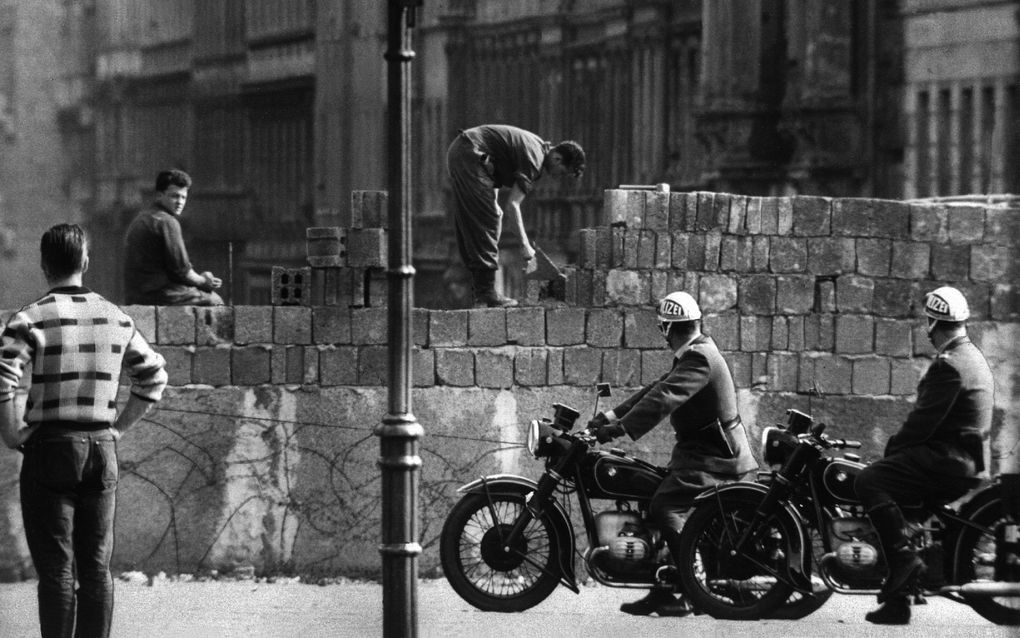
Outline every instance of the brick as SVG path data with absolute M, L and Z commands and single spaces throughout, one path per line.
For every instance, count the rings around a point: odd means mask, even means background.
M 688 213 L 687 203 L 689 198 L 688 193 L 672 192 L 669 195 L 669 229 L 675 231 L 682 231 L 687 229 L 686 225 Z
M 348 233 L 348 247 L 347 264 L 353 268 L 386 267 L 388 258 L 387 241 L 387 231 L 381 228 L 351 228 Z
M 722 236 L 720 231 L 716 230 L 708 231 L 704 236 L 704 260 L 703 269 L 709 271 L 718 271 L 721 257 L 721 246 Z
M 985 233 L 985 207 L 962 204 L 949 204 L 948 209 L 949 241 L 953 243 L 973 243 L 982 241 Z
M 564 381 L 563 358 L 563 348 L 549 348 L 547 352 L 547 384 L 551 386 L 556 385 L 562 385 Z
M 730 234 L 740 235 L 746 233 L 746 212 L 749 198 L 744 196 L 732 195 L 730 198 L 730 206 L 728 214 L 728 219 L 726 228 L 726 232 Z
M 799 358 L 796 354 L 776 352 L 767 354 L 767 363 L 768 387 L 769 391 L 786 392 L 791 392 L 799 390 Z
M 350 309 L 351 335 L 351 342 L 356 345 L 368 345 L 385 344 L 389 342 L 388 331 L 388 310 L 384 308 L 358 308 Z
M 517 384 L 523 386 L 545 386 L 547 382 L 547 351 L 543 348 L 521 348 L 516 351 L 514 358 L 514 379 Z
M 554 346 L 577 345 L 585 342 L 585 308 L 549 308 L 546 313 L 547 344 Z
M 271 304 L 275 306 L 284 305 L 296 305 L 311 304 L 312 280 L 311 269 L 307 267 L 299 268 L 288 268 L 274 265 L 271 270 Z
M 776 278 L 776 309 L 779 314 L 797 315 L 811 313 L 814 309 L 815 299 L 814 278 L 809 276 L 799 276 L 793 275 L 785 276 L 781 275 Z
M 629 348 L 653 348 L 662 347 L 665 343 L 658 328 L 657 316 L 655 310 L 650 308 L 629 308 L 624 310 L 623 317 L 623 346 Z
M 883 277 L 889 275 L 892 256 L 892 244 L 890 240 L 884 239 L 856 239 L 857 272 L 864 275 Z
M 601 226 L 595 229 L 596 234 L 595 245 L 595 259 L 593 267 L 597 269 L 606 270 L 612 266 L 613 229 L 605 226 Z
M 834 350 L 834 317 L 830 314 L 816 314 L 805 317 L 804 326 L 804 349 L 807 350 L 830 352 Z
M 748 273 L 752 271 L 753 243 L 751 237 L 741 237 L 723 236 L 721 245 L 719 269 L 724 272 Z
M 790 350 L 789 343 L 789 328 L 786 318 L 777 316 L 772 318 L 770 329 L 771 333 L 771 342 L 769 346 L 771 350 Z M 758 328 L 762 331 L 762 337 L 764 340 L 766 333 L 767 323 L 765 327 Z M 765 324 L 764 319 L 761 323 Z
M 671 369 L 674 354 L 664 349 L 656 350 L 644 350 L 640 351 L 641 363 L 641 376 L 640 385 L 647 385 L 657 380 L 665 373 Z
M 862 315 L 840 315 L 836 317 L 835 332 L 835 347 L 837 353 L 854 354 L 869 353 L 873 352 L 874 344 L 874 321 L 871 317 Z
M 196 344 L 201 345 L 215 345 L 223 343 L 231 344 L 234 340 L 234 321 L 233 308 L 228 306 L 216 306 L 195 308 L 196 330 Z
M 644 227 L 654 231 L 668 231 L 670 224 L 669 220 L 670 208 L 670 193 L 665 191 L 655 190 L 645 192 L 645 206 Z
M 166 362 L 165 369 L 168 375 L 168 383 L 172 386 L 184 386 L 192 383 L 192 374 L 194 355 L 195 350 L 194 346 L 160 346 L 157 350 L 164 358 Z
M 607 272 L 606 285 L 606 302 L 610 304 L 616 304 L 625 306 L 646 304 L 650 302 L 650 278 L 647 274 L 643 274 L 633 270 L 620 270 L 614 269 Z
M 908 357 L 912 355 L 912 333 L 915 322 L 901 320 L 878 318 L 875 322 L 875 354 L 897 357 Z
M 892 245 L 892 257 L 890 271 L 894 276 L 912 279 L 927 279 L 930 275 L 930 259 L 931 253 L 929 245 L 925 243 L 910 241 L 894 241 Z
M 769 268 L 773 273 L 792 273 L 805 272 L 807 265 L 807 241 L 802 238 L 776 237 L 771 239 Z
M 948 210 L 944 205 L 922 204 L 910 205 L 910 238 L 917 241 L 926 242 L 935 242 L 944 243 L 949 241 L 949 233 Z
M 816 305 L 815 310 L 818 312 L 833 313 L 837 311 L 836 294 L 836 283 L 834 279 L 817 279 L 815 286 L 815 293 Z
M 611 246 L 610 267 L 615 268 L 624 267 L 625 261 L 626 229 L 621 227 L 614 227 L 611 231 Z
M 583 228 L 578 231 L 578 267 L 582 269 L 588 269 L 595 268 L 597 264 L 597 233 L 596 229 L 590 228 Z
M 765 272 L 769 270 L 770 252 L 770 237 L 762 236 L 753 237 L 752 252 L 752 272 Z
M 791 234 L 793 225 L 792 202 L 789 197 L 782 197 L 777 199 L 777 219 L 776 234 L 782 236 L 787 236 Z
M 853 366 L 852 361 L 845 356 L 829 354 L 823 354 L 810 357 L 813 363 L 812 370 L 813 384 L 822 394 L 834 394 L 841 395 L 850 393 L 852 388 Z
M 592 386 L 601 380 L 602 366 L 602 350 L 596 348 L 580 347 L 578 348 L 566 348 L 563 353 L 564 381 L 567 385 L 580 386 Z
M 332 343 L 351 343 L 352 337 L 351 310 L 346 307 L 332 306 L 318 306 L 312 308 L 312 337 L 313 343 L 323 344 Z
M 931 262 L 932 266 L 932 274 L 935 279 L 949 282 L 966 280 L 969 274 L 971 245 L 934 244 L 932 248 Z
M 831 199 L 823 197 L 797 196 L 792 198 L 792 213 L 793 217 L 792 228 L 792 233 L 797 236 L 824 236 L 830 234 L 830 217 Z
M 231 351 L 231 359 L 232 381 L 233 385 L 249 386 L 271 383 L 271 365 L 272 347 L 265 345 L 253 345 L 234 348 Z
M 907 317 L 914 316 L 915 312 L 914 303 L 921 299 L 921 295 L 917 289 L 917 284 L 909 280 L 889 278 L 891 279 L 876 279 L 875 282 L 871 310 L 874 315 L 885 317 Z
M 812 237 L 807 240 L 807 268 L 809 272 L 818 275 L 837 275 L 853 271 L 856 265 L 855 254 L 855 241 L 851 238 L 821 237 Z
M 1020 288 L 1010 284 L 997 284 L 993 286 L 990 301 L 990 318 L 999 321 L 1015 321 L 1020 318 Z
M 738 309 L 745 314 L 762 314 L 769 315 L 775 313 L 776 303 L 776 278 L 770 275 L 749 275 L 738 279 Z
M 671 239 L 671 265 L 673 269 L 688 270 L 688 255 L 689 237 L 686 233 L 678 231 L 673 231 Z
M 346 258 L 346 252 L 347 233 L 346 229 L 339 227 L 308 227 L 306 231 L 306 255 L 308 265 L 314 268 L 333 267 L 342 267 L 347 265 Z
M 627 221 L 627 203 L 628 191 L 616 189 L 604 189 L 602 216 L 601 217 L 603 225 L 609 226 L 620 225 L 626 225 Z
M 457 346 L 463 346 L 467 344 L 468 332 L 468 315 L 470 311 L 465 310 L 451 311 L 435 310 L 430 313 L 429 324 L 429 343 L 430 347 Z
M 1015 251 L 1012 247 L 989 245 L 973 245 L 971 249 L 970 278 L 975 281 L 995 282 L 1003 279 L 1010 275 L 1011 265 L 1013 271 L 1018 271 Z
M 776 235 L 779 231 L 779 206 L 780 198 L 774 197 L 761 198 L 761 233 L 765 235 Z
M 715 217 L 714 202 L 715 194 L 710 192 L 697 192 L 697 209 L 695 225 L 695 231 L 702 232 L 709 230 L 715 226 Z
M 161 306 L 156 308 L 157 344 L 194 344 L 196 339 L 196 324 L 194 312 L 195 308 L 191 306 Z
M 590 346 L 612 348 L 621 346 L 623 338 L 623 315 L 616 309 L 592 309 L 587 312 L 586 325 L 586 343 Z
M 602 368 L 601 375 L 602 381 L 621 387 L 631 387 L 640 384 L 641 368 L 640 350 L 615 348 L 602 350 Z
M 501 308 L 488 308 L 484 309 L 476 309 L 468 311 L 468 346 L 499 346 L 507 343 L 507 332 L 506 311 Z
M 739 316 L 735 313 L 725 313 L 723 314 L 714 314 L 706 315 L 703 320 L 704 332 L 711 336 L 721 350 L 735 350 L 739 349 Z
M 120 307 L 133 321 L 136 329 L 149 343 L 156 343 L 156 306 L 132 305 Z M 9 316 L 1 316 L 0 324 L 5 325 L 9 319 Z
M 508 388 L 513 385 L 514 377 L 514 362 L 512 353 L 507 351 L 485 350 L 480 350 L 475 355 L 476 383 L 479 387 L 488 388 Z
M 216 386 L 229 385 L 231 381 L 231 348 L 227 346 L 196 348 L 193 359 L 192 378 L 193 383 Z
M 891 369 L 889 359 L 882 357 L 868 357 L 853 360 L 852 387 L 853 394 L 862 395 L 888 395 L 890 390 L 890 375 Z
M 283 344 L 307 344 L 312 343 L 312 313 L 310 307 L 298 306 L 275 306 L 273 310 L 273 342 Z
M 744 222 L 746 232 L 750 234 L 758 234 L 762 232 L 762 209 L 763 203 L 761 197 L 749 197 L 746 202 L 746 206 Z
M 626 207 L 626 225 L 628 229 L 636 230 L 645 228 L 645 192 L 642 190 L 627 190 Z
M 436 382 L 435 375 L 435 351 L 427 348 L 416 347 L 412 351 L 412 365 L 413 383 L 414 387 L 429 387 L 434 386 Z
M 234 340 L 236 344 L 243 345 L 258 343 L 270 343 L 273 339 L 273 319 L 274 309 L 270 306 L 234 306 L 235 331 Z
M 325 386 L 358 385 L 358 348 L 353 346 L 326 346 L 319 348 L 319 367 L 320 385 Z
M 358 386 L 385 386 L 388 382 L 388 346 L 367 345 L 358 347 L 358 359 L 357 363 L 358 377 Z
M 703 312 L 722 312 L 735 307 L 738 299 L 738 292 L 737 279 L 729 275 L 706 275 L 701 278 L 698 299 Z
M 871 312 L 875 286 L 875 280 L 871 278 L 851 275 L 846 275 L 836 278 L 836 307 L 840 313 L 866 313 Z

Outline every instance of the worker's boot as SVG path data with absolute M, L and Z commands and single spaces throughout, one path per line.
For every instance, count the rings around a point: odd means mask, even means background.
M 517 306 L 518 302 L 514 299 L 503 296 L 496 291 L 495 282 L 496 270 L 490 269 L 473 269 L 474 305 L 475 308 L 493 307 L 510 307 Z
M 879 601 L 883 603 L 882 607 L 866 616 L 867 620 L 879 624 L 904 624 L 910 621 L 910 612 L 907 597 L 916 589 L 918 581 L 925 568 L 924 562 L 920 559 L 904 533 L 905 524 L 901 510 L 895 503 L 886 503 L 871 509 L 868 514 L 880 538 L 888 567 L 889 573 L 882 586 Z

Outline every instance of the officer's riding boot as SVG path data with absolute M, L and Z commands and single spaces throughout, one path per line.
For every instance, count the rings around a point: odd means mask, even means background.
M 882 604 L 878 609 L 866 614 L 866 620 L 878 624 L 908 624 L 911 616 L 908 597 L 924 569 L 924 563 L 917 555 L 904 533 L 904 519 L 898 506 L 893 503 L 886 503 L 871 509 L 868 513 L 881 541 L 889 569 L 889 574 L 883 584 L 878 600 Z
M 619 609 L 625 613 L 636 615 L 649 615 L 654 612 L 661 616 L 681 617 L 693 613 L 693 607 L 682 596 L 674 597 L 673 593 L 675 582 L 658 582 L 646 597 L 630 603 L 623 603 Z M 662 533 L 673 556 L 677 556 L 676 549 L 678 545 L 679 533 L 670 528 L 664 528 Z M 666 580 L 675 580 L 675 578 Z
M 510 307 L 517 306 L 518 302 L 511 298 L 505 297 L 497 292 L 495 286 L 496 269 L 472 269 L 474 296 L 474 308 L 491 307 Z

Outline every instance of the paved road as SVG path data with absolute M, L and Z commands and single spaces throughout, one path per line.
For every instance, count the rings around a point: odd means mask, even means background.
M 594 586 L 584 587 L 578 596 L 562 588 L 538 607 L 523 613 L 509 615 L 479 612 L 461 600 L 443 580 L 422 580 L 418 589 L 420 637 L 492 638 L 534 636 L 597 638 L 603 636 L 643 638 L 689 636 L 701 638 L 830 638 L 871 636 L 890 637 L 1019 637 L 1020 628 L 995 626 L 964 606 L 934 598 L 924 607 L 914 607 L 914 622 L 908 627 L 877 627 L 864 622 L 863 615 L 873 604 L 872 598 L 836 595 L 818 612 L 800 621 L 729 622 L 702 616 L 682 618 L 631 617 L 617 611 L 619 603 L 637 597 L 640 593 Z M 324 585 L 217 582 L 157 582 L 154 586 L 118 581 L 113 636 L 117 638 L 219 638 L 248 637 L 267 638 L 370 637 L 382 634 L 381 586 L 368 583 Z M 0 585 L 0 636 L 7 638 L 31 637 L 36 634 L 35 582 Z

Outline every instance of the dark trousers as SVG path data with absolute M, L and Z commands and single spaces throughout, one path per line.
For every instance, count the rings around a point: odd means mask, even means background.
M 483 165 L 483 155 L 465 135 L 461 134 L 453 141 L 448 151 L 448 168 L 456 201 L 454 220 L 457 242 L 460 255 L 466 267 L 471 270 L 496 270 L 499 266 L 499 255 L 498 244 L 502 227 L 502 210 L 497 206 L 495 184 Z
M 976 477 L 974 461 L 964 452 L 940 442 L 929 442 L 907 448 L 872 463 L 862 470 L 855 480 L 855 490 L 863 505 L 869 510 L 885 504 L 941 504 L 956 500 L 981 483 Z
M 115 440 L 109 431 L 79 431 L 43 425 L 26 444 L 20 480 L 21 501 L 25 531 L 31 556 L 39 578 L 38 599 L 42 638 L 105 638 L 109 636 L 114 601 L 113 582 L 109 569 L 113 546 L 113 527 L 118 470 Z

